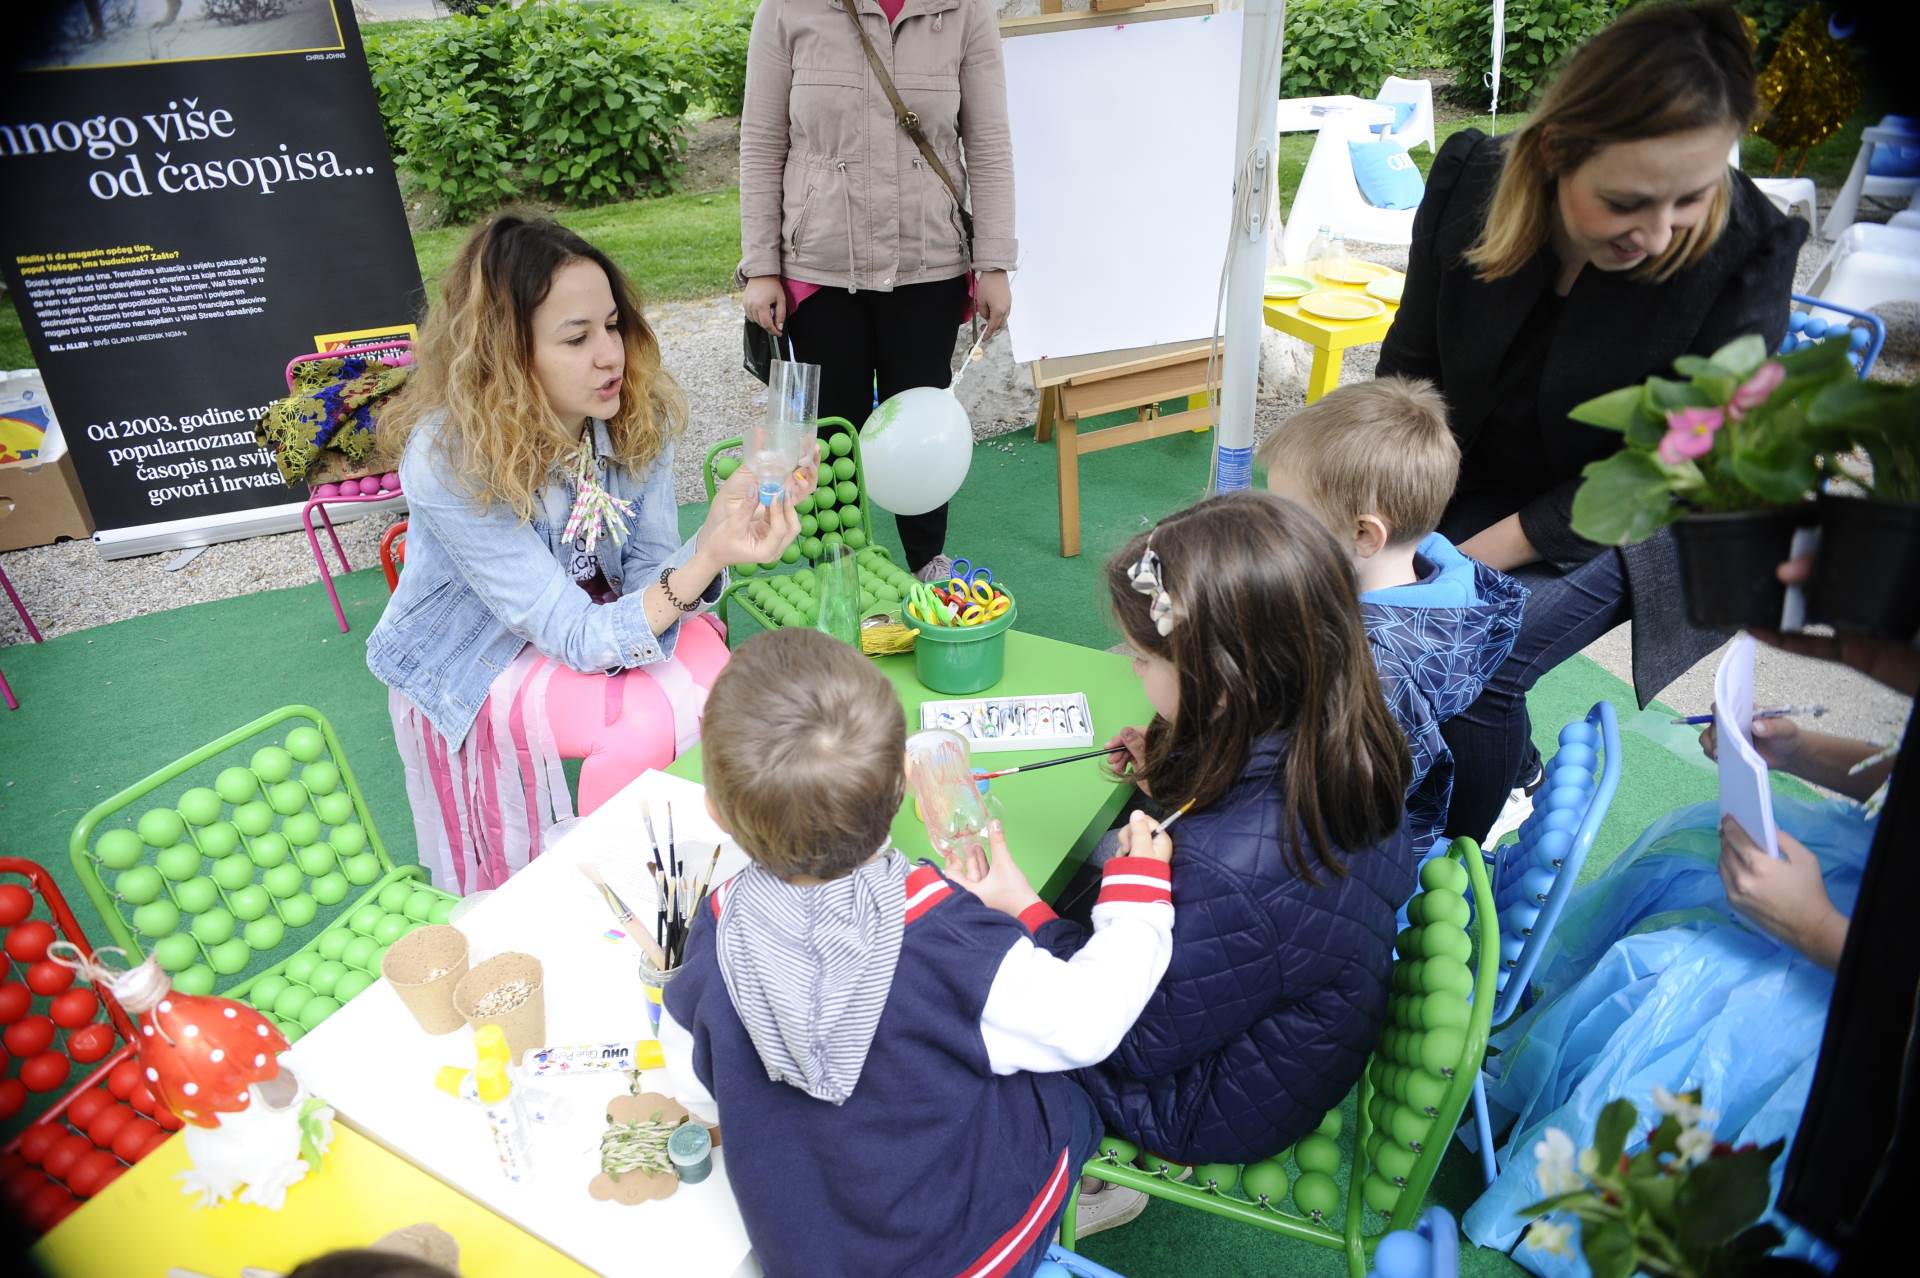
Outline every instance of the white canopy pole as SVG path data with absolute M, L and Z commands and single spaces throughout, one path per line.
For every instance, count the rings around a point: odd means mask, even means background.
M 1491 70 L 1487 79 L 1491 91 L 1489 135 L 1497 134 L 1497 120 L 1502 63 L 1504 52 L 1504 30 L 1505 0 L 1493 0 L 1493 21 L 1491 39 Z
M 1216 491 L 1243 489 L 1251 485 L 1253 423 L 1263 317 L 1269 205 L 1268 192 L 1275 179 L 1276 122 L 1282 55 L 1285 0 L 1246 0 L 1236 137 L 1235 211 L 1226 268 L 1223 368 L 1218 404 Z

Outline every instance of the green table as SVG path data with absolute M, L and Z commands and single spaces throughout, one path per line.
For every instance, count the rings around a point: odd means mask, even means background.
M 1045 897 L 1061 889 L 1112 822 L 1131 792 L 1131 785 L 1115 782 L 1097 759 L 1032 774 L 1002 778 L 992 787 L 1004 809 L 1008 841 L 1018 864 Z M 1125 725 L 1145 725 L 1153 713 L 1125 657 L 1009 630 L 1005 677 L 978 697 L 1084 692 L 1088 699 L 1095 743 L 1104 742 Z M 912 654 L 876 658 L 877 667 L 891 680 L 903 704 L 910 733 L 919 729 L 919 707 L 924 701 L 946 698 L 917 682 Z M 923 823 L 915 817 L 910 796 L 892 824 L 893 843 L 911 859 L 934 856 Z M 1002 768 L 1071 750 L 994 752 L 974 756 L 976 768 Z M 688 780 L 701 780 L 701 752 L 697 746 L 681 756 L 667 771 Z

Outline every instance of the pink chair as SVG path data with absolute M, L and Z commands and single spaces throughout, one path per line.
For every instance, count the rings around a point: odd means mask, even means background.
M 0 569 L 0 585 L 21 619 L 32 642 L 41 643 L 44 639 L 3 569 Z M 18 708 L 18 702 L 4 676 L 0 673 L 0 697 L 10 711 Z
M 314 523 L 317 514 L 332 544 L 343 574 L 351 571 L 344 549 L 326 509 L 328 505 L 388 501 L 403 495 L 397 473 L 390 473 L 315 485 L 302 509 L 303 526 L 341 632 L 346 634 L 350 629 L 337 595 L 328 561 L 321 547 Z M 411 363 L 411 342 L 399 340 L 375 345 L 301 355 L 289 361 L 285 370 L 285 379 L 290 392 L 293 388 L 294 369 L 298 364 L 350 354 L 369 354 L 381 351 L 400 351 L 397 363 Z

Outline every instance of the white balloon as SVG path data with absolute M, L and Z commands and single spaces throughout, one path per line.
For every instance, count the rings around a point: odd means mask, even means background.
M 886 400 L 875 409 L 860 432 L 861 463 L 869 502 L 900 516 L 924 514 L 949 501 L 960 488 L 970 468 L 973 440 L 967 412 L 948 389 L 933 387 L 910 388 Z

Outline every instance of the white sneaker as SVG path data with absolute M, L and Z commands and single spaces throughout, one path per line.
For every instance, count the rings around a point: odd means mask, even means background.
M 930 561 L 915 574 L 919 581 L 930 584 L 942 584 L 951 579 L 953 574 L 953 561 L 948 555 L 940 554 Z
M 1526 786 L 1513 788 L 1499 815 L 1481 845 L 1483 850 L 1493 850 L 1507 834 L 1517 830 L 1533 812 L 1533 796 L 1544 780 L 1544 771 L 1536 773 L 1535 779 Z
M 1148 1194 L 1120 1185 L 1100 1182 L 1097 1190 L 1082 1189 L 1078 1199 L 1075 1235 L 1079 1238 L 1124 1225 L 1136 1219 L 1146 1208 L 1149 1198 Z

